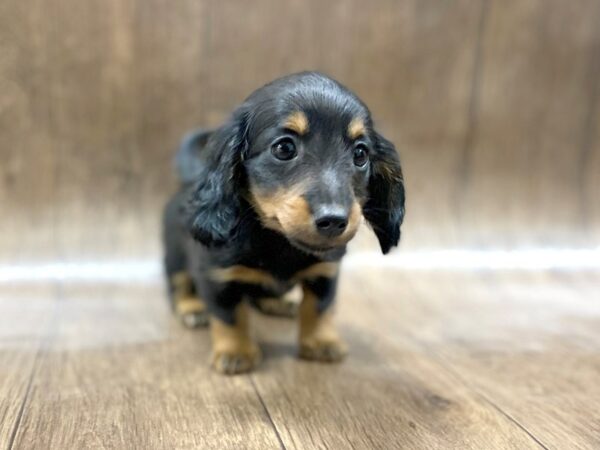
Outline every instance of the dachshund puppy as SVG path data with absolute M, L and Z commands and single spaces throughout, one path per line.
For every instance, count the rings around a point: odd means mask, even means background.
M 394 145 L 374 130 L 369 109 L 352 92 L 326 75 L 305 71 L 278 79 L 252 93 L 224 125 L 214 130 L 197 131 L 184 140 L 176 159 L 182 187 L 166 206 L 164 217 L 165 264 L 172 304 L 175 312 L 189 327 L 210 323 L 213 353 L 212 364 L 220 373 L 233 374 L 251 370 L 260 361 L 260 350 L 249 334 L 247 304 L 271 312 L 293 286 L 300 285 L 304 293 L 299 309 L 299 356 L 306 359 L 331 362 L 341 360 L 347 351 L 332 322 L 332 311 L 340 262 L 347 244 L 354 236 L 364 216 L 374 230 L 384 254 L 398 243 L 404 212 L 404 188 L 402 171 Z

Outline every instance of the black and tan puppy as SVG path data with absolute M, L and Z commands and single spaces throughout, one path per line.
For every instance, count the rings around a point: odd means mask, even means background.
M 189 327 L 210 321 L 214 367 L 221 372 L 231 374 L 251 370 L 261 358 L 259 348 L 252 340 L 248 329 L 247 304 L 267 310 L 297 283 L 303 288 L 303 299 L 299 308 L 299 355 L 304 358 L 322 361 L 338 361 L 346 354 L 346 348 L 332 324 L 331 309 L 335 296 L 339 265 L 347 243 L 354 237 L 363 216 L 371 225 L 385 254 L 398 243 L 404 211 L 404 190 L 402 173 L 395 147 L 374 130 L 369 110 L 352 92 L 327 76 L 307 72 L 280 78 L 255 91 L 232 115 L 227 123 L 215 130 L 196 132 L 184 140 L 176 158 L 182 187 L 167 205 L 164 218 L 165 262 L 174 310 Z

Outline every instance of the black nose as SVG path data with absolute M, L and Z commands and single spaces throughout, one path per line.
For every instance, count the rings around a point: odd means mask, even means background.
M 320 235 L 330 238 L 336 237 L 342 234 L 346 228 L 348 223 L 348 218 L 344 211 L 337 208 L 324 208 L 317 214 L 315 214 L 315 225 Z

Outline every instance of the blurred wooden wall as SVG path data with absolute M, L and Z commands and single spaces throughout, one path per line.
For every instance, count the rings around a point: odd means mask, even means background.
M 142 0 L 2 0 L 0 10 L 0 259 L 23 260 L 40 257 L 66 260 L 83 256 L 126 257 L 155 255 L 161 204 L 176 185 L 169 162 L 181 134 L 198 125 L 216 125 L 253 89 L 279 75 L 305 69 L 323 70 L 355 90 L 370 106 L 380 127 L 400 148 L 408 185 L 408 211 L 404 245 L 408 248 L 450 246 L 599 245 L 600 236 L 600 0 L 501 0 L 409 1 L 235 0 Z

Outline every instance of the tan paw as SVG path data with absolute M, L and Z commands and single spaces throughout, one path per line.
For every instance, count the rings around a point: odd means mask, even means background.
M 249 372 L 255 368 L 260 363 L 261 357 L 260 349 L 256 346 L 253 346 L 243 351 L 234 352 L 216 351 L 214 352 L 212 358 L 212 365 L 215 370 L 222 374 L 231 375 Z
M 309 360 L 325 362 L 338 362 L 344 359 L 348 352 L 346 344 L 341 339 L 324 339 L 312 338 L 300 342 L 299 353 L 300 358 Z
M 251 371 L 260 362 L 261 356 L 260 349 L 252 340 L 249 334 L 249 328 L 247 308 L 245 304 L 241 304 L 236 308 L 235 315 L 235 319 L 233 323 L 226 323 L 215 316 L 211 317 L 211 332 L 213 353 L 212 354 L 212 365 L 219 373 L 230 375 L 247 372 Z

